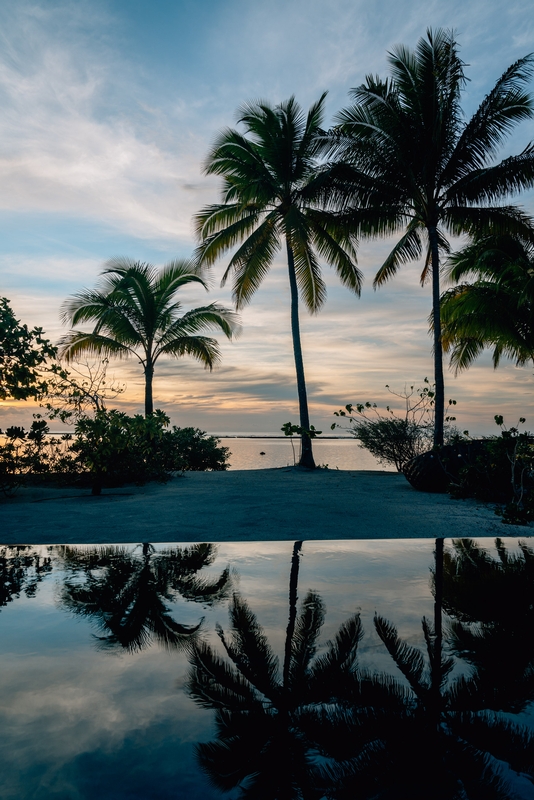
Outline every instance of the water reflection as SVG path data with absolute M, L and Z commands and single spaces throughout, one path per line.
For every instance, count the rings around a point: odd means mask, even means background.
M 27 598 L 35 596 L 38 585 L 49 572 L 53 569 L 51 556 L 44 556 L 29 546 L 2 546 L 0 550 L 0 607 L 6 605 L 19 597 L 23 592 Z
M 148 542 L 141 545 L 141 555 L 127 548 L 109 547 L 84 550 L 65 548 L 63 555 L 64 562 L 69 571 L 60 594 L 60 604 L 64 609 L 91 620 L 102 633 L 97 639 L 100 648 L 112 650 L 121 649 L 134 653 L 145 649 L 154 641 L 166 648 L 182 648 L 190 643 L 200 628 L 202 619 L 196 625 L 188 625 L 177 622 L 171 615 L 166 601 L 175 601 L 180 596 L 188 600 L 210 605 L 219 602 L 227 596 L 230 586 L 229 568 L 224 569 L 218 578 L 211 580 L 200 578 L 197 573 L 214 562 L 215 548 L 209 544 L 200 544 L 185 548 L 172 548 L 157 552 Z M 80 584 L 80 572 L 84 580 Z
M 131 800 L 137 798 L 208 800 L 231 798 L 318 800 L 425 798 L 530 798 L 534 797 L 533 682 L 534 549 L 527 543 L 455 541 L 305 542 L 228 545 L 161 546 L 4 548 L 0 551 L 0 697 L 0 797 Z M 123 658 L 108 658 L 102 649 L 121 653 Z M 96 649 L 88 632 L 97 627 Z
M 289 592 L 289 614 L 282 670 L 254 613 L 243 598 L 235 593 L 229 610 L 231 630 L 227 635 L 219 625 L 216 629 L 229 661 L 222 658 L 204 641 L 193 644 L 188 691 L 198 705 L 215 711 L 217 739 L 197 746 L 198 764 L 220 790 L 240 789 L 239 798 L 291 799 L 348 798 L 435 798 L 439 800 L 515 797 L 513 771 L 534 777 L 534 737 L 527 729 L 501 714 L 503 692 L 490 692 L 482 670 L 471 660 L 472 672 L 451 677 L 456 661 L 443 651 L 444 542 L 436 540 L 433 587 L 435 599 L 433 623 L 423 616 L 422 629 L 425 645 L 423 650 L 400 638 L 394 623 L 375 613 L 374 625 L 398 672 L 388 673 L 360 669 L 357 650 L 364 633 L 359 613 L 346 620 L 320 657 L 316 657 L 317 641 L 325 616 L 324 602 L 316 592 L 308 591 L 297 617 L 298 567 L 301 541 L 294 545 Z M 511 696 L 525 700 L 521 704 L 506 702 L 506 710 L 522 710 L 531 694 L 532 670 L 523 676 L 523 686 L 514 686 Z M 522 547 L 523 559 L 504 559 L 502 545 L 499 550 L 502 564 L 524 567 L 532 553 Z M 451 650 L 458 639 L 458 628 L 448 627 L 453 633 Z M 447 557 L 448 579 L 454 559 Z

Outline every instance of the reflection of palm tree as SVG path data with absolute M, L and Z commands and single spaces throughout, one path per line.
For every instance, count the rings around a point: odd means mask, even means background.
M 174 620 L 165 601 L 172 601 L 181 596 L 188 600 L 211 604 L 223 598 L 230 587 L 229 570 L 225 570 L 213 581 L 200 579 L 196 573 L 213 562 L 216 553 L 212 544 L 203 544 L 165 550 L 156 553 L 155 548 L 145 542 L 142 546 L 142 558 L 124 548 L 94 548 L 90 550 L 65 550 L 64 557 L 66 566 L 74 572 L 66 581 L 61 596 L 61 605 L 77 614 L 91 618 L 104 634 L 99 639 L 100 645 L 109 648 L 122 648 L 132 653 L 146 648 L 153 640 L 168 648 L 180 647 L 190 643 L 201 624 L 183 625 Z M 85 583 L 80 585 L 76 579 L 80 569 L 85 573 Z
M 314 707 L 330 700 L 356 668 L 357 647 L 361 634 L 360 618 L 357 614 L 344 623 L 323 654 L 316 656 L 317 639 L 324 620 L 324 606 L 320 596 L 310 590 L 297 613 L 297 594 L 300 542 L 294 545 L 289 593 L 290 605 L 282 668 L 254 614 L 244 599 L 235 593 L 230 608 L 231 634 L 225 634 L 219 625 L 217 631 L 231 663 L 219 657 L 209 644 L 196 641 L 192 649 L 189 691 L 199 705 L 216 710 L 217 740 L 197 746 L 200 765 L 216 786 L 224 791 L 240 786 L 242 798 L 315 798 L 312 770 L 313 749 L 303 729 L 313 724 Z
M 0 607 L 5 606 L 10 602 L 19 597 L 22 591 L 28 597 L 35 596 L 37 586 L 42 580 L 44 575 L 52 572 L 52 561 L 50 557 L 43 557 L 27 546 L 0 547 Z
M 534 736 L 493 710 L 486 692 L 481 692 L 478 672 L 450 679 L 454 664 L 453 658 L 443 656 L 441 640 L 441 593 L 443 562 L 443 540 L 437 540 L 435 577 L 436 593 L 434 624 L 423 618 L 426 655 L 400 638 L 394 625 L 378 615 L 374 617 L 376 630 L 403 676 L 403 680 L 384 675 L 378 676 L 388 694 L 383 693 L 372 708 L 333 709 L 321 734 L 320 748 L 332 760 L 321 768 L 323 784 L 337 787 L 327 796 L 341 798 L 361 797 L 406 799 L 429 798 L 498 798 L 505 800 L 516 796 L 501 762 L 507 762 L 512 769 L 534 775 Z M 346 742 L 359 743 L 359 751 L 351 751 Z
M 518 712 L 534 699 L 534 639 L 529 633 L 534 628 L 534 549 L 520 542 L 520 553 L 511 554 L 500 539 L 494 540 L 498 555 L 497 560 L 470 538 L 453 540 L 453 550 L 445 553 L 444 566 L 444 607 L 452 619 L 448 627 L 448 645 L 453 652 L 476 668 L 481 691 L 486 691 L 491 707 Z

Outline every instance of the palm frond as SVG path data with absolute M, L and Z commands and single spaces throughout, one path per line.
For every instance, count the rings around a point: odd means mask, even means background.
M 409 224 L 405 233 L 394 247 L 387 258 L 378 271 L 373 282 L 373 288 L 383 285 L 388 280 L 396 274 L 400 265 L 409 261 L 420 259 L 422 252 L 422 247 L 420 235 L 421 222 L 414 218 Z
M 58 344 L 60 357 L 66 360 L 67 362 L 74 361 L 85 355 L 95 355 L 105 357 L 112 357 L 125 358 L 135 355 L 139 358 L 135 352 L 129 347 L 111 338 L 100 334 L 90 333 L 86 333 L 79 331 L 72 331 L 60 338 Z

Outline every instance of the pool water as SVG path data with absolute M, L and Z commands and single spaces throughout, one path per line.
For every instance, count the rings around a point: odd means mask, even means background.
M 534 591 L 534 541 L 413 540 L 284 542 L 29 547 L 0 547 L 0 795 L 3 799 L 116 800 L 262 797 L 331 798 L 358 797 L 490 797 L 490 778 L 503 780 L 503 797 L 534 797 L 532 748 L 534 644 L 531 637 Z

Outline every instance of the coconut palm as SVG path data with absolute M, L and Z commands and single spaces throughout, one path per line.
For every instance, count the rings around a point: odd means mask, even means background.
M 217 303 L 193 309 L 180 316 L 181 304 L 175 298 L 177 290 L 194 282 L 208 288 L 199 268 L 186 261 L 172 261 L 159 270 L 152 265 L 124 258 L 114 258 L 107 262 L 100 285 L 94 290 L 83 290 L 65 302 L 62 308 L 62 320 L 73 325 L 94 321 L 95 326 L 91 332 L 72 331 L 60 340 L 60 355 L 68 361 L 77 359 L 81 355 L 100 355 L 106 358 L 137 358 L 143 367 L 145 379 L 145 415 L 153 414 L 153 396 L 152 387 L 155 363 L 163 355 L 175 357 L 190 355 L 211 370 L 220 359 L 220 351 L 216 340 L 203 334 L 210 330 L 220 330 L 230 339 L 238 330 L 236 315 Z
M 334 267 L 343 284 L 359 296 L 362 276 L 356 265 L 355 240 L 350 223 L 327 208 L 328 172 L 320 169 L 321 133 L 325 94 L 304 114 L 293 97 L 274 107 L 265 102 L 245 104 L 238 112 L 238 122 L 244 125 L 244 134 L 234 129 L 223 130 L 206 159 L 205 173 L 223 176 L 222 203 L 207 206 L 195 218 L 200 245 L 196 253 L 201 264 L 211 265 L 228 250 L 237 246 L 222 279 L 223 286 L 229 276 L 233 275 L 233 296 L 238 309 L 248 303 L 266 275 L 278 251 L 284 247 L 287 257 L 291 302 L 291 329 L 296 370 L 302 444 L 300 465 L 314 468 L 306 387 L 301 344 L 298 301 L 300 296 L 310 313 L 317 313 L 327 297 L 318 259 L 323 259 Z
M 65 581 L 60 597 L 60 605 L 75 614 L 91 619 L 102 633 L 97 639 L 99 647 L 113 650 L 122 649 L 132 653 L 143 650 L 155 641 L 166 648 L 179 648 L 190 644 L 202 624 L 187 625 L 176 621 L 171 614 L 166 602 L 175 600 L 180 596 L 188 600 L 211 605 L 226 597 L 232 583 L 227 568 L 215 580 L 202 580 L 196 573 L 213 562 L 216 553 L 212 544 L 200 544 L 185 548 L 171 548 L 157 552 L 151 544 L 143 543 L 141 556 L 124 548 L 92 548 L 88 550 L 68 550 L 63 559 L 70 573 Z M 85 575 L 84 583 L 80 583 L 79 577 L 80 569 Z
M 451 351 L 451 364 L 457 371 L 467 368 L 487 346 L 493 349 L 493 362 L 495 369 L 503 356 L 513 359 L 518 366 L 534 360 L 534 244 L 509 236 L 486 236 L 478 239 L 450 257 L 449 279 L 455 282 L 464 281 L 443 294 L 441 300 L 441 313 L 444 350 Z
M 364 84 L 350 91 L 355 103 L 337 115 L 338 126 L 332 147 L 345 165 L 345 207 L 359 233 L 374 237 L 403 233 L 376 274 L 374 286 L 380 286 L 395 275 L 402 264 L 425 256 L 421 282 L 432 281 L 433 336 L 436 396 L 434 444 L 443 444 L 444 398 L 440 304 L 440 259 L 451 250 L 447 236 L 480 233 L 512 233 L 533 241 L 534 227 L 532 220 L 514 205 L 501 203 L 509 194 L 534 186 L 534 145 L 530 145 L 521 153 L 496 163 L 495 156 L 509 132 L 521 121 L 532 118 L 534 111 L 533 97 L 522 89 L 533 72 L 533 56 L 521 58 L 506 70 L 469 121 L 464 121 L 460 101 L 466 78 L 453 33 L 439 29 L 420 39 L 414 51 L 400 45 L 390 53 L 391 79 L 385 80 L 368 75 Z

